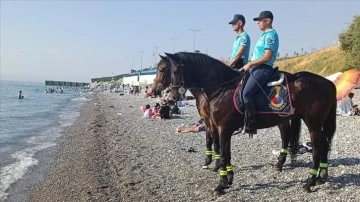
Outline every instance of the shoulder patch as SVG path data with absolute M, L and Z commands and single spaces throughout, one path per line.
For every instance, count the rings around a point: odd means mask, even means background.
M 270 38 L 267 39 L 268 44 L 270 44 L 270 45 L 274 43 L 276 41 L 274 40 L 273 40 Z
M 242 38 L 241 41 L 242 43 L 246 44 L 247 43 L 247 39 L 246 38 Z

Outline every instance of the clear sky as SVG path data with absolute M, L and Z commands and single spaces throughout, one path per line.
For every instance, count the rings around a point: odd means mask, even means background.
M 153 66 L 156 60 L 154 46 L 161 46 L 157 49 L 157 53 L 172 52 L 175 41 L 175 51 L 194 51 L 194 32 L 188 29 L 202 29 L 196 33 L 196 49 L 218 59 L 227 58 L 230 54 L 235 35 L 228 23 L 237 12 L 246 16 L 246 24 L 245 29 L 251 37 L 251 52 L 261 33 L 256 22 L 251 20 L 264 10 L 271 10 L 274 15 L 274 22 L 273 26 L 278 32 L 280 39 L 280 55 L 287 53 L 292 56 L 296 52 L 317 50 L 332 45 L 337 41 L 339 33 L 343 32 L 352 21 L 354 15 L 360 15 L 360 1 L 339 0 L 335 1 L 293 1 L 289 0 L 277 1 L 249 1 L 206 1 L 202 0 L 184 1 L 126 1 L 122 0 L 96 1 L 75 0 L 59 1 L 53 0 L 45 1 L 17 0 L 13 1 L 1 0 L 1 31 L 0 35 L 1 61 L 1 80 L 41 81 L 48 80 L 84 81 L 89 82 L 91 78 L 115 75 L 130 72 L 131 68 L 140 69 L 142 63 L 143 68 Z

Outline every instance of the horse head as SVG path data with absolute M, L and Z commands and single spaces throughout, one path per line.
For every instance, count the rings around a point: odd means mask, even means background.
M 173 100 L 179 100 L 181 96 L 185 94 L 186 90 L 184 85 L 185 85 L 183 72 L 183 66 L 181 59 L 178 54 L 178 53 L 175 54 L 165 53 L 166 55 L 169 59 L 169 71 L 170 83 L 170 87 L 171 91 L 170 92 Z
M 165 56 L 159 55 L 161 59 L 158 64 L 158 66 L 157 73 L 151 88 L 153 95 L 158 96 L 156 95 L 161 95 L 161 91 L 165 90 L 170 84 L 171 83 L 170 72 L 170 60 L 169 58 Z
M 196 89 L 200 88 L 204 89 L 210 89 L 217 90 L 221 88 L 226 88 L 229 86 L 236 86 L 239 80 L 242 76 L 239 72 L 231 70 L 229 67 L 220 61 L 205 54 L 200 53 L 181 52 L 173 54 L 165 53 L 170 60 L 171 92 L 174 98 L 178 99 L 180 95 L 186 92 L 186 88 Z M 209 93 L 213 93 L 211 92 L 208 90 Z

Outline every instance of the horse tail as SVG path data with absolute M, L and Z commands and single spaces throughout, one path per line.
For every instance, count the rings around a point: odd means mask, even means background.
M 330 149 L 333 137 L 335 133 L 336 129 L 336 111 L 337 105 L 336 101 L 335 101 L 330 110 L 326 118 L 325 122 L 323 126 L 323 133 L 327 139 L 327 140 L 329 144 L 329 149 Z

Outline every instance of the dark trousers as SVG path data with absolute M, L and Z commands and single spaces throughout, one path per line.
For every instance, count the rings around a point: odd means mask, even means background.
M 245 104 L 250 103 L 248 102 L 253 102 L 253 98 L 256 93 L 260 90 L 260 86 L 264 86 L 269 80 L 273 72 L 273 68 L 270 66 L 266 65 L 263 65 L 255 67 L 251 70 L 250 69 L 250 74 L 248 79 L 245 84 L 245 86 L 243 90 L 243 99 Z

